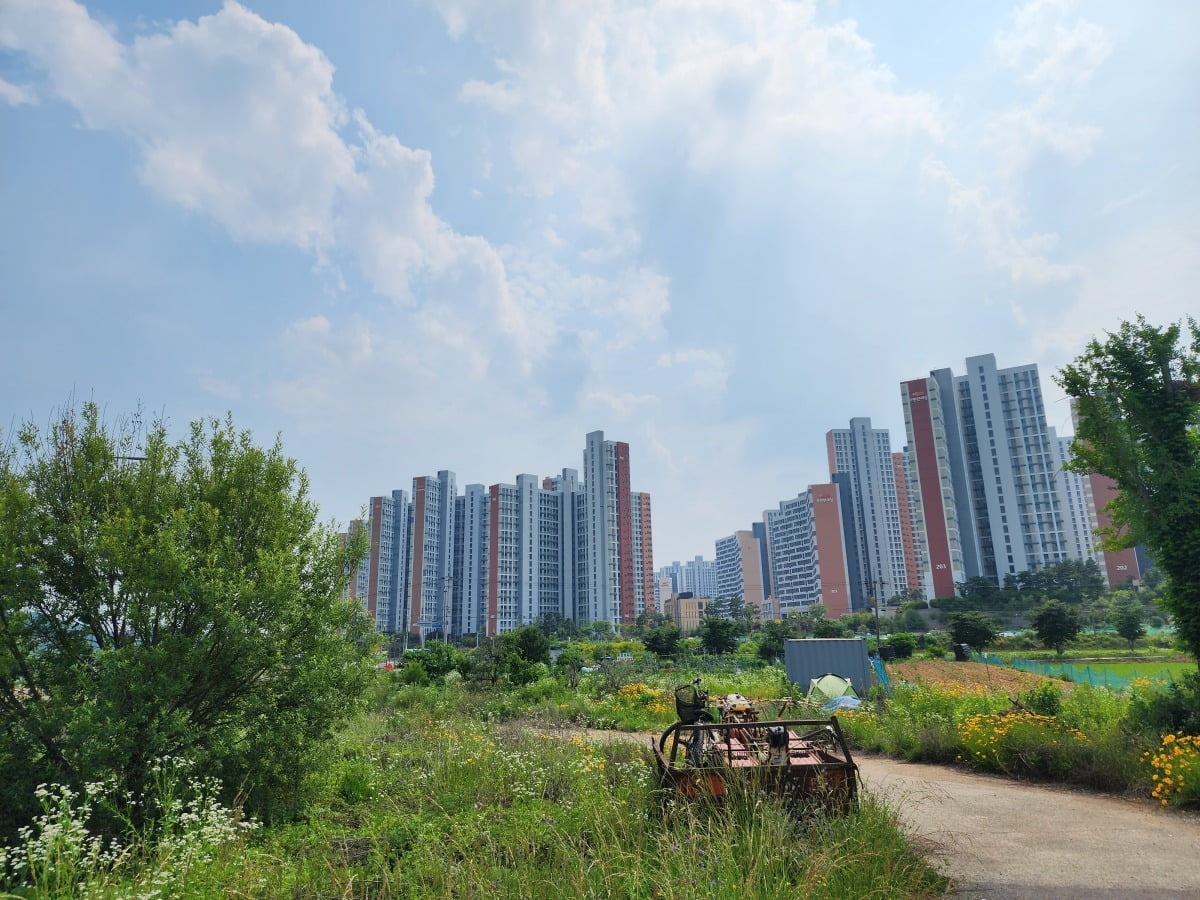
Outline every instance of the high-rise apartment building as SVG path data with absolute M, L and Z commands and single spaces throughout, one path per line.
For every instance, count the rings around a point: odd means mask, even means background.
M 851 418 L 849 429 L 834 429 L 827 432 L 827 448 L 831 474 L 847 476 L 853 520 L 866 597 L 882 600 L 909 589 L 889 435 L 887 429 L 873 429 L 869 418 Z
M 900 383 L 907 438 L 906 468 L 909 508 L 913 526 L 914 550 L 920 573 L 920 581 L 930 599 L 955 597 L 956 584 L 980 573 L 967 468 L 951 371 L 941 368 L 929 376 Z
M 453 559 L 454 518 L 456 493 L 456 477 L 454 472 L 442 470 L 435 476 L 419 476 L 413 479 L 412 494 L 412 515 L 409 607 L 405 627 L 422 640 L 431 633 L 446 635 L 451 631 L 450 602 L 452 582 L 454 578 Z
M 651 505 L 649 493 L 635 491 L 631 496 L 631 526 L 633 541 L 633 570 L 634 604 L 633 612 L 635 622 L 647 610 L 653 611 L 655 607 Z
M 892 452 L 893 469 L 896 491 L 906 575 L 906 579 L 910 590 L 920 590 L 924 596 L 928 597 L 929 586 L 924 583 L 922 569 L 918 562 L 916 542 L 908 486 L 908 451 Z
M 1001 581 L 1004 577 L 1066 559 L 1067 550 L 1057 492 L 1054 457 L 1044 411 L 1037 366 L 1033 364 L 999 369 L 993 354 L 967 358 L 966 373 L 953 379 L 961 426 L 982 575 Z
M 1109 503 L 1116 498 L 1119 491 L 1115 482 L 1106 476 L 1093 472 L 1081 478 L 1091 533 L 1096 536 L 1112 528 L 1112 519 L 1107 508 Z M 1136 549 L 1132 547 L 1114 551 L 1105 549 L 1098 539 L 1094 542 L 1094 554 L 1110 588 L 1122 587 L 1139 581 L 1141 573 L 1141 566 Z M 1078 430 L 1078 408 L 1072 401 L 1071 408 L 1072 422 Z
M 678 593 L 690 592 L 694 597 L 705 598 L 712 598 L 716 596 L 716 570 L 714 562 L 697 555 L 694 559 L 683 563 L 676 561 L 658 570 L 658 576 L 669 578 L 671 582 L 671 592 Z
M 408 596 L 409 506 L 407 492 L 398 489 L 389 496 L 371 497 L 368 503 L 367 530 L 370 542 L 367 557 L 358 574 L 356 591 L 379 632 L 391 633 L 401 630 Z
M 766 582 L 763 564 L 764 553 L 761 543 L 752 530 L 740 530 L 731 535 L 716 541 L 716 599 L 728 601 L 739 597 L 746 606 L 753 606 L 760 615 L 766 605 Z
M 541 479 L 529 474 L 517 475 L 516 484 L 470 485 L 457 497 L 454 472 L 414 478 L 411 503 L 403 490 L 370 500 L 368 522 L 351 526 L 368 530 L 371 551 L 350 582 L 346 593 L 361 600 L 381 631 L 407 631 L 420 641 L 431 635 L 497 634 L 528 624 L 551 612 L 578 621 L 602 619 L 613 624 L 634 621 L 643 611 L 656 607 L 650 494 L 629 491 L 629 445 L 604 440 L 602 431 L 588 434 L 583 467 L 591 481 L 581 481 L 577 469 L 563 469 L 561 476 Z
M 564 468 L 561 475 L 543 480 L 543 489 L 554 492 L 559 508 L 559 553 L 561 614 L 568 619 L 577 620 L 577 608 L 586 608 L 582 593 L 586 578 L 581 575 L 585 570 L 586 556 L 582 537 L 587 524 L 584 512 L 585 494 L 576 469 Z
M 587 527 L 585 537 L 586 619 L 601 619 L 615 624 L 632 624 L 634 620 L 634 568 L 632 510 L 632 498 L 630 494 L 629 447 L 627 443 L 605 440 L 602 430 L 587 434 L 584 454 L 585 512 Z
M 1072 438 L 1058 436 L 1054 428 L 1049 428 L 1050 438 L 1054 459 L 1056 486 L 1063 523 L 1067 557 L 1083 560 L 1092 559 L 1100 562 L 1096 554 L 1097 547 L 1092 528 L 1089 493 L 1086 489 L 1084 477 L 1065 468 L 1072 458 L 1070 450 Z
M 829 618 L 838 618 L 851 611 L 850 575 L 845 547 L 840 490 L 833 484 L 812 485 L 798 497 L 780 502 L 778 509 L 764 512 L 766 543 L 772 578 L 772 591 L 780 614 L 803 612 L 816 603 L 823 604 Z
M 934 370 L 929 377 L 901 383 L 909 453 L 907 468 L 917 563 L 932 584 L 934 597 L 952 597 L 956 583 L 980 575 L 1001 582 L 1005 576 L 1058 562 L 1077 554 L 1065 529 L 1059 459 L 1062 451 L 1046 422 L 1037 366 L 1032 364 L 999 369 L 992 353 L 966 359 L 966 374 L 954 376 L 949 369 Z M 1082 548 L 1082 535 L 1074 544 Z
M 488 491 L 482 484 L 468 484 L 464 489 L 464 493 L 455 500 L 453 576 L 451 584 L 453 635 L 479 635 L 485 630 L 486 610 L 488 517 Z

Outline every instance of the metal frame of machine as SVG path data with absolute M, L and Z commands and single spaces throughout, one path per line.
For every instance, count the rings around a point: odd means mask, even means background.
M 661 787 L 687 798 L 724 798 L 735 785 L 768 792 L 797 807 L 818 806 L 835 811 L 847 811 L 857 799 L 858 770 L 836 719 L 778 718 L 792 701 L 751 701 L 736 693 L 717 699 L 718 722 L 707 702 L 707 694 L 695 683 L 676 690 L 676 705 L 680 720 L 666 729 L 652 745 Z M 761 717 L 775 704 L 775 718 Z

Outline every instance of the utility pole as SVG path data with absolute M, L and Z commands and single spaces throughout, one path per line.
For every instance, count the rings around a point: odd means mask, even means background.
M 876 642 L 876 655 L 882 660 L 881 648 L 880 613 L 879 605 L 885 582 L 882 578 L 876 580 L 868 576 L 867 586 L 869 595 L 873 601 L 874 611 L 874 618 Z M 876 585 L 878 585 L 878 593 L 876 590 Z

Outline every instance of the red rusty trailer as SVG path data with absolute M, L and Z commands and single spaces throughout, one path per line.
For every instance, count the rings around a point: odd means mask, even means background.
M 819 806 L 836 811 L 847 811 L 857 798 L 858 771 L 836 719 L 778 718 L 792 701 L 751 701 L 735 693 L 718 699 L 716 715 L 707 704 L 707 696 L 697 683 L 676 690 L 676 705 L 680 720 L 666 729 L 652 746 L 661 787 L 685 797 L 721 798 L 740 787 L 767 792 L 799 808 Z M 775 706 L 775 718 L 764 717 Z

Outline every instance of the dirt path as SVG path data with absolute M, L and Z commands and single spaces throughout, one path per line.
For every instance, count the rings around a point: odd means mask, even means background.
M 955 897 L 985 900 L 1061 900 L 1083 898 L 1134 900 L 1200 899 L 1200 817 L 1164 810 L 1149 800 L 1126 800 L 1056 787 L 1027 784 L 946 767 L 903 762 L 884 757 L 859 754 L 855 756 L 866 788 L 899 809 L 905 829 L 932 862 L 940 866 L 956 885 Z M 647 743 L 650 735 L 586 730 L 589 741 L 625 740 Z
M 887 799 L 900 810 L 907 832 L 927 848 L 928 855 L 955 881 L 959 897 L 1004 900 L 1011 898 L 1144 898 L 1148 900 L 1200 897 L 1200 818 L 1163 810 L 1153 802 L 1125 800 L 1048 786 L 1031 785 L 944 767 L 902 762 L 883 757 L 857 755 L 865 788 Z

